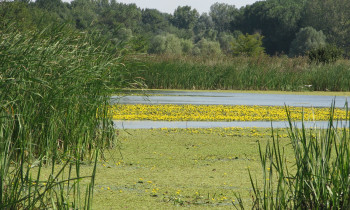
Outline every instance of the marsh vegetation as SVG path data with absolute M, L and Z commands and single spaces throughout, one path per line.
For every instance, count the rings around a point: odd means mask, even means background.
M 119 70 L 120 58 L 112 53 L 104 43 L 85 34 L 74 31 L 64 25 L 51 25 L 43 30 L 37 30 L 22 32 L 11 26 L 1 32 L 0 59 L 1 66 L 0 81 L 0 182 L 0 209 L 17 209 L 56 208 L 60 209 L 81 208 L 90 208 L 95 176 L 95 170 L 93 166 L 89 176 L 82 176 L 79 171 L 81 164 L 95 161 L 99 150 L 113 146 L 115 134 L 111 121 L 107 117 L 106 105 L 109 100 L 111 82 L 110 77 Z M 43 180 L 41 172 L 45 166 L 51 168 L 51 173 Z M 89 185 L 80 186 L 81 178 L 90 180 Z M 69 176 L 63 176 L 67 171 Z

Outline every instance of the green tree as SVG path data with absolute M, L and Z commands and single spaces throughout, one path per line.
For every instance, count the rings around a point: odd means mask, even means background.
M 46 27 L 50 24 L 62 21 L 57 15 L 56 13 L 52 13 L 42 8 L 38 8 L 36 4 L 29 3 L 26 1 L 0 1 L 0 28 L 7 28 L 12 24 L 18 31 L 22 31 L 38 29 L 42 29 Z
M 70 21 L 72 17 L 69 9 L 69 4 L 67 3 L 65 3 L 60 0 L 36 0 L 34 4 L 39 8 L 49 11 L 52 15 L 53 14 L 57 15 L 57 17 L 65 21 Z
M 71 12 L 74 18 L 75 25 L 77 29 L 84 30 L 93 29 L 96 25 L 98 21 L 98 16 L 96 12 L 96 5 L 95 3 L 91 1 L 81 0 L 75 0 L 71 2 Z
M 215 25 L 215 24 L 211 17 L 207 13 L 203 13 L 199 18 L 194 27 L 193 31 L 195 35 L 195 42 L 197 42 L 204 38 L 208 40 L 215 41 L 217 37 L 218 31 L 216 31 L 214 27 Z
M 322 47 L 326 46 L 326 37 L 323 33 L 322 31 L 316 31 L 314 28 L 310 27 L 304 27 L 306 28 L 301 28 L 299 32 L 296 34 L 296 38 L 292 41 L 291 46 L 291 48 L 289 54 L 292 57 L 297 56 L 301 56 L 305 55 L 308 51 Z
M 264 48 L 262 47 L 263 41 L 262 43 L 263 36 L 257 33 L 256 34 L 250 35 L 249 34 L 243 35 L 244 34 L 239 35 L 237 39 L 232 43 L 232 50 L 235 56 L 236 55 L 255 56 L 257 56 L 263 54 L 264 54 Z
M 238 15 L 239 14 L 239 10 L 233 5 L 229 5 L 224 3 L 215 3 L 210 7 L 210 11 L 209 14 L 215 24 L 215 28 L 218 32 L 222 32 L 229 31 L 232 23 Z
M 254 33 L 260 33 L 265 37 L 263 43 L 267 53 L 272 55 L 278 53 L 288 53 L 290 46 L 290 44 L 295 37 L 295 35 L 299 29 L 300 22 L 303 13 L 304 5 L 303 0 L 286 0 L 282 1 L 274 0 L 268 0 L 266 1 L 259 1 L 242 9 L 240 15 L 232 25 L 232 30 L 239 30 L 245 33 L 253 34 Z
M 199 17 L 199 14 L 196 9 L 193 9 L 189 6 L 179 6 L 174 12 L 174 14 L 172 20 L 173 25 L 181 29 L 192 29 L 197 21 Z
M 146 10 L 142 10 L 142 18 L 143 30 L 148 32 L 149 31 L 153 33 L 158 33 L 165 32 L 168 27 L 169 27 L 169 23 L 167 19 L 167 15 L 162 13 L 159 11 L 155 9 L 144 9 Z
M 313 27 L 317 30 L 322 30 L 327 37 L 327 42 L 335 44 L 339 47 L 345 50 L 348 55 L 350 55 L 350 0 L 309 0 L 306 5 L 304 15 L 303 21 L 302 23 L 304 27 L 309 26 Z

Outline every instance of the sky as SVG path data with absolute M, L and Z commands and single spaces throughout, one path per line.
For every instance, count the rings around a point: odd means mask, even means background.
M 135 3 L 138 7 L 142 8 L 146 8 L 157 9 L 162 12 L 173 14 L 174 10 L 179 6 L 191 6 L 191 7 L 196 9 L 200 14 L 204 12 L 209 12 L 210 8 L 211 5 L 217 2 L 221 3 L 225 3 L 231 5 L 235 5 L 237 9 L 248 4 L 252 4 L 258 0 L 117 0 L 117 2 L 124 3 Z M 68 2 L 71 0 L 64 0 L 62 1 Z

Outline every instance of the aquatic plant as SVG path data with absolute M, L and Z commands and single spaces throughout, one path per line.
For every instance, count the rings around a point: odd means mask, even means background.
M 255 106 L 239 105 L 235 106 L 221 105 L 156 105 L 138 104 L 132 105 L 129 104 L 125 105 L 116 105 L 109 108 L 109 113 L 114 119 L 123 120 L 153 120 L 176 121 L 283 121 L 289 119 L 283 107 L 273 106 Z M 290 107 L 290 117 L 294 120 L 302 120 L 302 112 L 305 120 L 325 120 L 329 119 L 329 108 L 314 108 Z M 334 109 L 334 119 L 340 119 L 338 120 L 346 119 L 346 110 L 342 109 Z

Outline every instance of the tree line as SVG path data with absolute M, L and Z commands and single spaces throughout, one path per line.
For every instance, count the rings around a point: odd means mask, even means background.
M 264 53 L 271 55 L 301 56 L 313 49 L 328 46 L 339 49 L 345 57 L 350 55 L 350 0 L 272 0 L 258 1 L 251 5 L 239 8 L 225 3 L 216 3 L 211 6 L 209 12 L 200 14 L 197 10 L 188 6 L 180 6 L 171 14 L 161 12 L 155 9 L 140 9 L 134 4 L 128 4 L 120 3 L 115 0 L 75 0 L 69 3 L 58 0 L 37 0 L 33 2 L 26 0 L 16 0 L 14 1 L 0 1 L 0 30 L 5 30 L 10 24 L 14 25 L 20 30 L 44 29 L 48 24 L 57 23 L 65 23 L 70 25 L 73 30 L 78 30 L 90 33 L 98 33 L 105 39 L 112 43 L 117 47 L 122 47 L 131 51 L 158 54 L 168 53 L 167 54 L 212 56 L 224 54 L 235 55 L 243 54 L 248 55 L 254 55 Z

